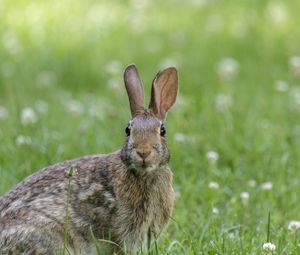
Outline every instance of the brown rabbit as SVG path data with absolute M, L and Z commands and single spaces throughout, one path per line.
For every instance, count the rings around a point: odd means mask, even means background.
M 67 247 L 68 254 L 96 254 L 96 246 L 93 239 L 100 239 L 111 240 L 103 243 L 115 243 L 114 247 L 109 249 L 109 253 L 127 251 L 132 254 L 141 250 L 146 251 L 154 237 L 159 234 L 168 222 L 173 208 L 174 196 L 172 185 L 172 172 L 168 165 L 170 155 L 166 141 L 164 123 L 167 113 L 175 102 L 178 89 L 178 79 L 177 70 L 172 67 L 159 72 L 153 81 L 151 99 L 149 109 L 144 109 L 144 94 L 141 81 L 135 66 L 131 65 L 126 68 L 124 75 L 125 84 L 129 99 L 132 117 L 126 129 L 126 140 L 122 149 L 111 154 L 88 156 L 59 163 L 45 168 L 27 178 L 6 194 L 0 198 L 0 254 L 57 254 L 63 250 L 65 234 L 66 210 L 68 187 L 71 187 L 68 204 Z M 69 177 L 70 169 L 77 170 L 73 176 Z M 100 250 L 106 246 L 100 242 Z

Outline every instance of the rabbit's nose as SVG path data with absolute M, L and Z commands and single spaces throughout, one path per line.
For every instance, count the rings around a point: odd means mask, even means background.
M 148 151 L 142 150 L 141 151 L 137 151 L 137 154 L 144 160 L 148 157 L 151 152 L 152 151 Z

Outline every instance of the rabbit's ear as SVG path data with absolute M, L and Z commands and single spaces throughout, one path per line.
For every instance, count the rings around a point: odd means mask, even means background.
M 136 116 L 136 114 L 144 110 L 144 93 L 142 83 L 135 65 L 134 66 L 133 64 L 128 66 L 125 70 L 124 75 L 124 80 L 129 100 L 132 117 Z
M 170 67 L 159 72 L 156 76 L 153 82 L 152 86 L 151 99 L 149 109 L 153 112 L 155 116 L 162 120 L 164 120 L 168 111 L 173 105 L 175 103 L 178 90 L 178 74 L 176 68 Z

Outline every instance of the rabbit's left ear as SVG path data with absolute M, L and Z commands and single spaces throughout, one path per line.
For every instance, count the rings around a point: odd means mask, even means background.
M 137 70 L 135 65 L 130 65 L 125 69 L 124 76 L 124 80 L 129 100 L 132 117 L 136 116 L 138 113 L 144 110 L 144 95 L 143 86 Z
M 170 67 L 159 72 L 156 76 L 154 80 L 152 85 L 151 98 L 149 108 L 154 114 L 157 117 L 163 121 L 166 117 L 166 115 L 170 108 L 172 107 L 176 100 L 178 89 L 178 73 L 175 67 Z

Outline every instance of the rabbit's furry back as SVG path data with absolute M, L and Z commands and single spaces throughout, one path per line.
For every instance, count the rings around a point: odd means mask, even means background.
M 149 110 L 143 110 L 143 89 L 136 68 L 132 65 L 125 70 L 125 83 L 129 98 L 132 118 L 126 130 L 128 136 L 122 149 L 112 154 L 88 156 L 59 163 L 45 168 L 30 176 L 5 195 L 0 198 L 0 254 L 58 254 L 63 249 L 68 188 L 71 188 L 68 204 L 68 253 L 73 254 L 95 254 L 95 247 L 92 238 L 110 240 L 116 244 L 109 251 L 122 252 L 120 246 L 132 253 L 140 249 L 146 250 L 151 242 L 160 232 L 167 223 L 172 212 L 174 197 L 172 185 L 172 173 L 168 165 L 169 157 L 169 152 L 164 135 L 163 124 L 166 113 L 175 101 L 177 90 L 177 71 L 173 68 L 166 69 L 158 74 L 153 83 L 151 101 Z M 70 177 L 69 169 L 74 169 L 74 175 Z M 164 94 L 162 90 L 170 93 Z

